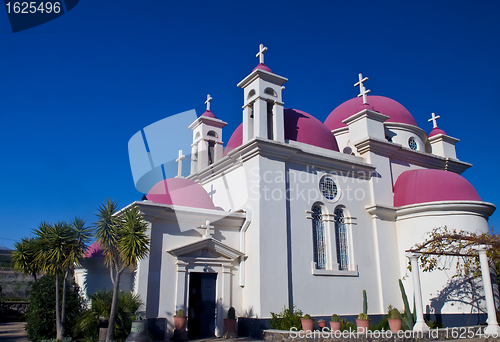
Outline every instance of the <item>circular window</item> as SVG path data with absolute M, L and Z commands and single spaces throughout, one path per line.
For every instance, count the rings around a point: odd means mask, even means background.
M 410 149 L 415 150 L 417 150 L 417 143 L 414 137 L 410 137 L 408 141 L 408 146 L 409 144 Z
M 326 175 L 321 178 L 319 185 L 320 190 L 324 197 L 329 200 L 334 200 L 337 196 L 339 192 L 339 190 L 336 184 L 332 178 Z

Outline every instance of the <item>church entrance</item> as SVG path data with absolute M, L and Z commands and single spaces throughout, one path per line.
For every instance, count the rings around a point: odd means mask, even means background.
M 191 339 L 213 337 L 215 336 L 215 329 L 216 323 L 215 319 L 216 307 L 216 283 L 217 273 L 200 273 L 190 272 L 189 277 L 188 330 L 188 338 Z

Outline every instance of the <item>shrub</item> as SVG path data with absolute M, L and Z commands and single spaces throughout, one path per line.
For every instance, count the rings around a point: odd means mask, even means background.
M 273 329 L 282 330 L 290 330 L 293 326 L 298 330 L 302 329 L 301 319 L 302 317 L 302 311 L 295 308 L 295 305 L 290 308 L 284 307 L 282 312 L 278 314 L 271 312 L 271 317 L 270 324 Z
M 90 296 L 91 305 L 90 309 L 84 311 L 79 318 L 74 328 L 74 334 L 80 337 L 85 337 L 86 340 L 92 340 L 97 341 L 99 329 L 99 316 L 109 318 L 113 293 L 112 289 L 103 289 Z M 118 294 L 117 309 L 117 318 L 114 327 L 114 337 L 116 341 L 122 341 L 126 339 L 130 331 L 132 322 L 135 320 L 136 312 L 142 303 L 138 295 L 135 295 L 129 292 L 120 291 Z
M 355 323 L 347 321 L 345 318 L 341 320 L 341 326 L 340 330 L 343 331 L 356 331 L 357 329 Z
M 26 324 L 25 329 L 28 335 L 29 340 L 33 342 L 37 342 L 45 340 L 56 338 L 55 308 L 55 276 L 45 275 L 36 282 L 32 284 L 32 288 L 30 292 L 30 304 L 26 314 Z M 72 281 L 68 280 L 66 303 L 66 318 L 65 331 L 66 335 L 70 335 L 78 317 L 83 309 L 82 300 L 78 293 L 80 288 Z M 62 280 L 60 283 L 60 293 L 62 296 Z

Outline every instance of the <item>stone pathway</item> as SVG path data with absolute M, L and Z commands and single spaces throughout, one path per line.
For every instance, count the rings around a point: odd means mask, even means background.
M 27 335 L 24 329 L 26 322 L 12 322 L 8 323 L 0 323 L 0 342 L 28 342 Z

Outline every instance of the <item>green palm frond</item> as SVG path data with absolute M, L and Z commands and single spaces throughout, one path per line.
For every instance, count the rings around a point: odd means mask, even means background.
M 132 267 L 135 267 L 138 261 L 142 259 L 148 255 L 149 251 L 150 240 L 146 233 L 148 229 L 148 225 L 144 220 L 139 208 L 135 206 L 131 206 L 124 211 L 120 217 L 119 232 L 120 237 L 117 244 L 117 249 L 120 255 L 120 258 L 124 265 Z
M 106 263 L 110 264 L 115 260 L 117 255 L 116 246 L 119 237 L 118 234 L 118 228 L 119 220 L 115 215 L 118 209 L 118 203 L 112 199 L 108 199 L 100 205 L 97 214 L 98 221 L 94 224 L 96 229 L 95 232 L 95 236 L 100 245 L 103 249 L 106 260 Z

